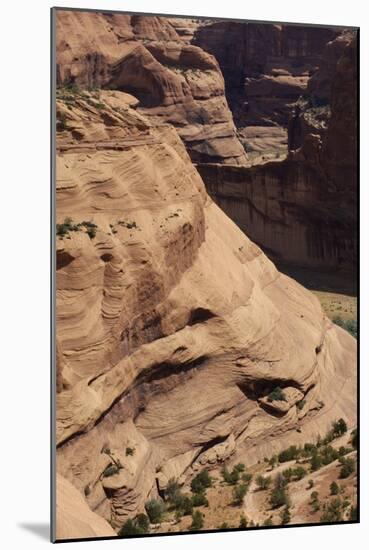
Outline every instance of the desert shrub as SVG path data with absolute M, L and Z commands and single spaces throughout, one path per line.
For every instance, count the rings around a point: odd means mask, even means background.
M 342 502 L 340 498 L 336 498 L 331 502 L 328 505 L 321 516 L 320 520 L 322 523 L 331 522 L 335 522 L 343 520 L 342 511 Z
M 248 488 L 249 487 L 245 484 L 241 484 L 233 488 L 233 501 L 235 505 L 241 505 L 243 501 L 243 499 L 247 492 Z
M 184 516 L 191 515 L 193 511 L 193 505 L 191 497 L 187 495 L 181 495 L 180 499 L 178 502 L 178 508 L 182 513 Z
M 330 495 L 338 495 L 339 493 L 339 488 L 338 484 L 334 481 L 330 484 Z
M 288 524 L 291 520 L 290 508 L 287 504 L 280 514 L 281 524 L 284 525 Z
M 67 119 L 65 114 L 63 112 L 59 117 L 56 122 L 56 127 L 58 131 L 62 131 L 68 129 Z
M 351 506 L 349 517 L 350 520 L 352 521 L 356 521 L 357 519 L 357 506 Z
M 199 511 L 197 510 L 192 513 L 192 522 L 190 528 L 191 531 L 195 531 L 199 530 L 203 527 L 204 523 L 203 518 L 203 514 Z
M 196 493 L 192 496 L 191 500 L 193 507 L 204 506 L 208 506 L 208 501 L 204 493 L 202 492 L 200 493 Z
M 348 457 L 340 457 L 341 468 L 339 478 L 344 479 L 350 476 L 355 470 L 355 462 L 352 458 Z
M 357 322 L 358 321 L 349 319 L 349 320 L 342 319 L 342 318 L 338 316 L 333 319 L 333 322 L 348 332 L 354 337 L 357 338 Z
M 268 518 L 264 520 L 263 525 L 264 526 L 270 526 L 274 525 L 273 521 L 271 517 L 268 517 Z
M 141 513 L 136 516 L 133 520 L 129 519 L 125 522 L 121 528 L 118 533 L 119 536 L 125 536 L 145 534 L 149 531 L 149 519 L 146 514 Z
M 91 492 L 90 486 L 88 485 L 87 484 L 84 488 L 84 493 L 86 497 L 89 496 L 89 495 Z
M 265 477 L 261 475 L 260 475 L 256 477 L 256 483 L 260 491 L 261 490 L 267 490 L 270 486 L 271 482 L 271 478 L 269 477 Z
M 339 457 L 339 455 L 338 451 L 328 444 L 327 446 L 323 447 L 320 453 L 321 454 L 322 464 L 324 465 L 328 465 Z
M 167 486 L 164 493 L 165 499 L 171 503 L 177 498 L 180 492 L 180 487 L 176 480 L 172 477 L 168 482 Z
M 310 496 L 310 500 L 309 504 L 310 504 L 314 512 L 318 511 L 320 509 L 319 498 L 319 494 L 317 491 L 313 491 Z
M 292 468 L 288 468 L 282 472 L 282 474 L 288 483 L 289 482 L 290 482 L 293 476 L 293 470 Z
M 307 488 L 308 490 L 312 488 L 314 486 L 314 482 L 311 478 L 309 481 L 308 479 L 308 484 Z
M 286 449 L 280 453 L 279 452 L 278 459 L 280 463 L 281 463 L 297 459 L 299 455 L 299 449 L 295 446 L 291 446 L 287 449 Z
M 234 470 L 239 471 L 237 472 L 241 473 L 245 471 L 245 465 L 243 463 L 239 463 L 234 466 Z
M 311 443 L 305 443 L 304 447 L 304 451 L 308 454 L 313 454 L 316 450 L 316 445 Z
M 248 485 L 249 485 L 253 477 L 251 473 L 245 472 L 241 474 L 241 477 L 242 481 Z
M 285 505 L 288 506 L 290 503 L 288 493 L 284 484 L 280 481 L 276 480 L 275 485 L 271 493 L 270 498 L 270 503 L 273 508 L 278 508 Z
M 320 455 L 316 453 L 312 455 L 310 462 L 311 467 L 312 471 L 316 471 L 320 469 L 322 465 L 322 459 Z
M 247 528 L 248 523 L 246 517 L 242 514 L 240 517 L 240 519 L 239 528 L 243 529 Z
M 222 475 L 225 482 L 230 485 L 234 485 L 237 484 L 240 478 L 240 474 L 237 470 L 233 469 L 234 470 L 230 471 L 224 466 L 222 469 Z
M 193 493 L 199 493 L 203 492 L 212 485 L 212 480 L 210 476 L 208 471 L 204 469 L 198 474 L 195 477 L 191 482 L 191 489 Z
M 304 399 L 303 399 L 296 404 L 296 405 L 298 409 L 298 410 L 302 410 L 305 404 L 306 404 L 306 400 Z
M 223 522 L 219 527 L 219 529 L 229 529 L 229 526 L 227 522 Z
M 267 397 L 267 401 L 271 402 L 274 401 L 286 401 L 286 397 L 282 389 L 278 386 L 272 390 Z
M 351 452 L 352 450 L 352 449 L 348 447 L 340 446 L 338 450 L 338 453 L 340 457 L 345 455 Z
M 306 470 L 301 466 L 297 466 L 297 467 L 293 469 L 293 478 L 297 481 L 302 479 L 306 474 Z
M 135 451 L 135 449 L 131 447 L 126 447 L 126 451 L 125 452 L 126 456 L 130 456 L 134 455 Z
M 344 419 L 340 418 L 338 421 L 334 422 L 333 426 L 332 427 L 334 437 L 338 437 L 346 433 L 347 431 L 347 425 Z
M 152 499 L 145 504 L 145 508 L 150 521 L 150 522 L 154 524 L 161 523 L 165 510 L 165 506 L 163 502 L 159 500 L 153 499 Z
M 269 464 L 270 464 L 272 471 L 278 462 L 278 457 L 275 455 L 274 455 L 269 459 Z
M 103 477 L 109 477 L 118 473 L 120 468 L 119 467 L 117 464 L 111 464 L 107 466 L 103 472 Z

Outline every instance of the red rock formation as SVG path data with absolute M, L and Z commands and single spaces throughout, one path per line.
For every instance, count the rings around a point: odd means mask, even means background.
M 357 108 L 356 101 L 357 73 L 356 32 L 345 32 L 327 45 L 320 70 L 313 76 L 309 85 L 311 96 L 299 104 L 289 122 L 289 155 L 287 159 L 244 168 L 212 166 L 198 166 L 210 194 L 231 218 L 275 260 L 307 267 L 320 267 L 343 268 L 355 276 L 356 268 L 356 246 L 357 168 L 356 164 Z
M 193 160 L 200 162 L 218 162 L 230 164 L 245 164 L 246 156 L 243 148 L 236 136 L 236 130 L 224 94 L 224 81 L 217 62 L 214 57 L 195 46 L 186 44 L 177 33 L 170 20 L 165 18 L 96 13 L 57 11 L 57 72 L 59 85 L 73 84 L 82 87 L 104 87 L 118 89 L 132 94 L 140 100 L 140 107 L 146 116 L 152 116 L 175 125 Z

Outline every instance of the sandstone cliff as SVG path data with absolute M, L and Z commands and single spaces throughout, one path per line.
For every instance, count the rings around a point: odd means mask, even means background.
M 308 83 L 309 95 L 295 106 L 295 111 L 289 122 L 289 156 L 285 159 L 281 158 L 250 167 L 222 167 L 215 165 L 198 165 L 199 170 L 211 195 L 227 214 L 276 261 L 313 268 L 327 268 L 346 270 L 353 279 L 356 273 L 357 237 L 356 221 L 357 199 L 357 97 L 357 48 L 355 32 L 345 32 L 327 44 L 319 70 L 315 72 Z
M 85 505 L 118 529 L 126 518 L 140 512 L 148 498 L 161 492 L 170 478 L 187 479 L 201 466 L 212 467 L 237 452 L 247 464 L 272 453 L 287 443 L 300 443 L 324 433 L 335 418 L 344 417 L 351 426 L 355 421 L 355 340 L 325 317 L 316 298 L 290 278 L 284 276 L 207 195 L 204 184 L 173 127 L 162 123 L 162 118 L 145 117 L 137 109 L 137 99 L 120 91 L 60 91 L 57 100 L 57 330 L 58 341 L 57 470 L 80 494 L 81 521 L 91 525 L 90 518 L 83 519 Z M 63 537 L 90 536 L 84 525 L 61 514 L 59 524 Z M 270 407 L 264 398 L 276 385 L 284 388 L 287 398 L 283 410 Z M 102 519 L 94 529 L 100 534 L 111 534 L 110 526 Z
M 251 152 L 265 152 L 279 150 L 283 151 L 286 147 L 286 130 L 290 114 L 293 112 L 295 100 L 306 93 L 309 77 L 319 66 L 326 43 L 334 37 L 337 32 L 333 27 L 311 27 L 307 26 L 267 24 L 248 22 L 222 21 L 213 22 L 199 26 L 194 35 L 193 43 L 215 56 L 225 77 L 226 95 L 238 130 L 245 147 Z
M 231 164 L 246 164 L 245 152 L 236 135 L 236 130 L 224 93 L 224 79 L 215 58 L 201 49 L 183 40 L 167 18 L 67 11 L 57 11 L 57 77 L 59 85 L 75 85 L 88 88 L 99 87 L 115 89 L 134 94 L 140 100 L 140 108 L 145 115 L 168 122 L 175 126 L 193 160 L 200 162 L 217 162 Z

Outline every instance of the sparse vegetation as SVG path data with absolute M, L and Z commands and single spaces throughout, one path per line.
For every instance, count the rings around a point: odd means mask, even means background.
M 195 476 L 191 482 L 191 489 L 193 493 L 201 493 L 203 492 L 212 485 L 212 480 L 207 470 L 202 470 L 202 472 L 201 472 Z
M 137 515 L 134 519 L 128 519 L 123 525 L 119 531 L 117 536 L 131 536 L 145 534 L 149 531 L 150 524 L 149 519 L 146 514 L 141 513 Z
M 248 486 L 245 484 L 241 484 L 234 487 L 233 492 L 233 503 L 236 505 L 241 505 L 246 494 L 248 490 Z
M 279 401 L 286 401 L 286 397 L 282 389 L 278 386 L 275 388 L 268 394 L 267 399 L 268 402 Z
M 244 514 L 243 513 L 240 517 L 240 521 L 239 526 L 240 529 L 244 529 L 247 528 L 248 523 L 246 518 Z
M 287 504 L 280 514 L 281 524 L 284 525 L 290 523 L 291 519 L 290 507 Z
M 192 522 L 190 528 L 191 531 L 195 531 L 199 530 L 203 527 L 204 523 L 203 518 L 203 514 L 199 511 L 197 510 L 192 513 Z
M 202 493 L 195 493 L 192 497 L 191 499 L 193 507 L 203 506 L 207 506 L 210 504 L 209 503 L 204 493 L 200 492 Z
M 135 449 L 131 447 L 126 447 L 126 452 L 125 450 L 126 456 L 133 456 L 135 452 Z
M 339 493 L 339 488 L 338 484 L 334 481 L 330 484 L 330 495 L 338 495 Z
M 349 319 L 343 319 L 339 316 L 336 316 L 333 320 L 334 323 L 342 328 L 348 332 L 355 338 L 357 338 L 357 320 Z
M 261 490 L 266 490 L 270 487 L 271 481 L 271 477 L 265 477 L 261 475 L 260 475 L 256 477 L 255 481 L 260 491 Z
M 355 470 L 355 462 L 352 458 L 348 457 L 340 457 L 339 461 L 341 464 L 341 468 L 340 473 L 339 475 L 340 479 L 344 479 L 350 476 Z
M 150 523 L 157 524 L 162 522 L 164 513 L 165 513 L 165 507 L 164 503 L 160 500 L 152 499 L 145 504 L 145 508 L 150 521 Z
M 107 466 L 103 472 L 103 477 L 109 477 L 118 473 L 119 473 L 120 468 L 115 464 L 111 464 Z
M 331 522 L 335 522 L 342 521 L 343 517 L 342 510 L 342 500 L 338 497 L 326 505 L 322 515 L 321 516 L 320 520 L 322 523 Z

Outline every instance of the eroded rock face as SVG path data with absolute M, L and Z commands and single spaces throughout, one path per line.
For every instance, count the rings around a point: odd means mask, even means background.
M 58 84 L 118 89 L 132 94 L 139 99 L 140 108 L 145 115 L 170 123 L 176 127 L 193 160 L 200 162 L 217 162 L 231 164 L 246 164 L 245 151 L 237 138 L 234 123 L 224 95 L 224 80 L 218 64 L 214 57 L 200 48 L 183 40 L 170 20 L 166 18 L 66 11 L 57 11 L 57 66 Z
M 212 467 L 240 452 L 246 464 L 279 450 L 286 442 L 303 442 L 325 432 L 332 421 L 343 416 L 351 426 L 355 421 L 355 364 L 356 340 L 326 319 L 316 298 L 293 280 L 279 273 L 271 262 L 212 201 L 174 128 L 134 110 L 135 99 L 118 91 L 59 93 L 57 103 L 57 216 L 59 236 L 57 240 L 57 328 L 58 342 L 57 453 L 57 472 L 72 483 L 93 511 L 119 528 L 126 519 L 143 510 L 145 501 L 161 492 L 170 478 L 187 479 L 200 467 Z M 264 398 L 277 386 L 286 389 L 288 399 L 282 411 L 263 406 Z M 296 407 L 303 398 L 304 407 Z
M 287 158 L 282 158 L 245 168 L 202 165 L 197 166 L 210 194 L 227 214 L 276 261 L 312 268 L 317 267 L 343 269 L 355 278 L 357 251 L 356 211 L 357 207 L 357 122 L 356 85 L 357 46 L 355 32 L 346 32 L 327 44 L 320 69 L 309 80 L 310 97 L 298 103 L 289 122 L 289 153 Z
M 337 31 L 329 27 L 309 27 L 289 25 L 266 24 L 247 22 L 215 21 L 199 26 L 194 35 L 193 43 L 216 56 L 225 79 L 227 99 L 242 140 L 250 152 L 268 151 L 277 147 L 283 151 L 286 147 L 286 128 L 296 100 L 306 92 L 310 75 L 318 68 L 326 43 L 336 35 Z M 276 127 L 279 131 L 279 140 L 275 142 Z M 271 135 L 267 134 L 265 128 L 271 128 Z M 274 136 L 274 142 L 270 143 L 270 136 Z M 260 128 L 264 129 L 260 135 Z

